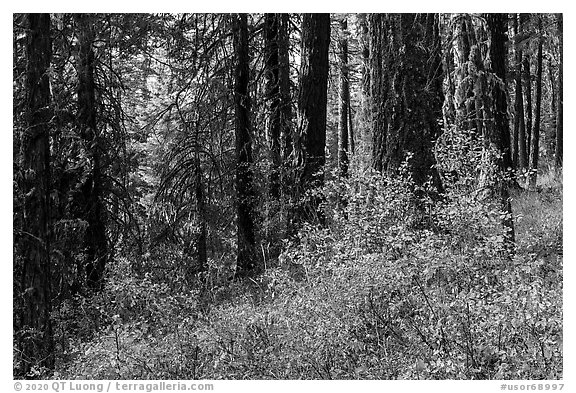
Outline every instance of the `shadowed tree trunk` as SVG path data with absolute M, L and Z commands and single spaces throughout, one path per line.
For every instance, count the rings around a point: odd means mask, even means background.
M 535 112 L 535 116 L 530 146 L 530 167 L 529 184 L 531 188 L 536 188 L 538 165 L 540 132 L 541 120 L 541 109 L 542 87 L 543 46 L 543 41 L 542 37 L 539 37 L 538 44 L 537 60 L 536 83 L 536 93 Z M 539 35 L 542 31 L 542 22 L 540 16 L 538 21 Z
M 368 14 L 358 14 L 357 17 L 360 28 L 360 41 L 362 58 L 361 75 L 361 121 L 357 140 L 359 140 L 363 151 L 367 151 L 365 147 L 369 142 L 371 140 L 372 116 L 370 105 L 370 53 L 369 46 L 370 44 L 368 22 Z
M 484 145 L 481 185 L 487 192 L 487 196 L 498 199 L 502 212 L 502 223 L 505 229 L 505 243 L 511 247 L 515 239 L 513 218 L 508 186 L 507 173 L 511 165 L 509 124 L 507 114 L 506 80 L 505 75 L 506 66 L 505 62 L 507 57 L 505 44 L 506 38 L 506 14 L 485 14 L 490 42 L 490 49 L 489 54 L 493 72 L 499 80 L 493 83 L 491 93 L 486 92 L 489 98 L 484 106 L 494 108 L 487 111 L 487 121 L 484 130 Z
M 349 156 L 350 156 L 354 155 L 355 147 L 355 139 L 353 121 L 353 115 L 350 97 L 347 104 L 348 106 L 348 138 L 349 152 Z
M 330 37 L 330 14 L 304 14 L 302 24 L 302 38 L 300 80 L 300 88 L 298 102 L 299 133 L 295 146 L 295 157 L 297 166 L 300 171 L 299 181 L 300 195 L 300 204 L 297 215 L 300 220 L 324 223 L 324 218 L 319 206 L 322 200 L 318 193 L 314 193 L 303 203 L 304 192 L 322 188 L 324 181 L 324 175 L 327 111 L 327 94 L 329 63 L 328 58 L 328 52 Z
M 97 129 L 97 115 L 96 92 L 94 77 L 95 57 L 92 45 L 95 39 L 92 17 L 88 14 L 76 14 L 75 19 L 78 29 L 78 40 L 79 48 L 77 69 L 78 77 L 78 113 L 77 117 L 79 125 L 81 138 L 83 139 L 90 164 L 89 175 L 82 187 L 81 203 L 83 210 L 83 218 L 88 224 L 85 237 L 87 285 L 93 289 L 101 289 L 103 285 L 104 271 L 108 254 L 106 232 L 104 220 L 103 193 L 102 187 L 103 181 L 101 170 L 101 152 L 99 133 Z
M 563 165 L 563 15 L 558 13 L 557 19 L 559 42 L 560 61 L 559 64 L 558 91 L 557 115 L 556 126 L 555 166 L 558 173 Z
M 398 172 L 403 162 L 408 160 L 408 171 L 416 185 L 421 186 L 428 182 L 439 192 L 443 191 L 433 152 L 433 145 L 441 130 L 438 122 L 442 117 L 442 70 L 440 56 L 440 43 L 436 14 L 371 14 L 370 21 L 371 91 L 373 110 L 373 144 L 372 165 L 375 170 L 394 174 Z
M 525 128 L 524 107 L 522 83 L 522 61 L 523 53 L 522 48 L 519 42 L 516 42 L 515 63 L 516 70 L 515 77 L 515 107 L 514 130 L 514 140 L 515 146 L 514 153 L 515 159 L 513 159 L 516 169 L 526 169 L 528 160 L 527 158 L 526 141 Z M 517 24 L 516 37 L 522 34 L 523 19 L 521 16 L 518 24 L 518 17 L 515 13 L 514 15 L 515 24 Z
M 252 142 L 250 126 L 250 100 L 248 87 L 249 81 L 249 55 L 247 14 L 235 14 L 233 18 L 233 41 L 235 60 L 235 76 L 234 91 L 235 113 L 235 146 L 237 163 L 235 180 L 236 184 L 237 232 L 237 260 L 236 277 L 246 276 L 257 269 L 255 230 L 254 223 L 255 213 L 254 209 L 255 199 L 255 192 L 253 182 L 253 172 Z
M 470 76 L 469 65 L 470 61 L 470 55 L 472 43 L 470 41 L 471 36 L 470 31 L 472 28 L 470 14 L 457 14 L 452 22 L 453 24 L 454 46 L 455 78 L 454 104 L 455 106 L 455 120 L 457 129 L 467 133 L 472 133 L 476 125 L 473 107 L 475 103 L 473 99 L 473 82 Z
M 289 14 L 284 13 L 280 15 L 278 36 L 279 80 L 280 108 L 281 122 L 282 152 L 282 161 L 287 164 L 289 158 L 292 153 L 292 147 L 293 143 L 292 139 L 292 107 L 290 79 L 289 44 L 289 26 L 290 20 Z
M 554 77 L 554 73 L 551 56 L 549 57 L 547 63 L 548 76 L 549 84 L 548 90 L 550 98 L 549 118 L 550 123 L 547 129 L 545 138 L 546 142 L 546 154 L 551 160 L 554 156 L 555 151 L 556 129 L 557 101 L 557 85 L 556 81 Z
M 264 51 L 265 73 L 266 84 L 265 85 L 265 98 L 267 102 L 268 114 L 266 129 L 268 142 L 272 164 L 270 173 L 269 186 L 269 194 L 272 199 L 277 200 L 280 198 L 280 192 L 281 184 L 280 175 L 282 162 L 281 155 L 281 130 L 282 126 L 280 86 L 279 83 L 279 47 L 278 43 L 279 33 L 279 14 L 265 14 L 264 31 Z
M 525 136 L 526 140 L 526 145 L 527 159 L 531 149 L 530 149 L 532 126 L 532 84 L 530 67 L 530 61 L 527 53 L 524 57 L 523 65 L 524 79 L 525 86 L 524 90 L 526 106 L 525 110 L 526 118 L 525 126 L 526 134 Z
M 348 177 L 349 157 L 349 112 L 350 97 L 348 73 L 348 54 L 347 21 L 345 16 L 340 22 L 340 36 L 338 44 L 338 49 L 340 72 L 339 77 L 340 81 L 339 98 L 338 157 L 339 176 Z
M 22 236 L 19 246 L 22 257 L 22 269 L 20 279 L 20 311 L 18 327 L 18 358 L 19 364 L 15 364 L 15 376 L 24 377 L 35 367 L 54 369 L 54 353 L 52 323 L 50 318 L 51 306 L 51 282 L 49 228 L 50 154 L 49 142 L 50 100 L 49 70 L 52 53 L 50 34 L 50 14 L 27 14 L 28 28 L 26 42 L 26 79 L 25 83 L 26 99 L 26 127 L 22 136 L 20 157 L 23 174 L 21 186 L 24 197 L 23 205 Z

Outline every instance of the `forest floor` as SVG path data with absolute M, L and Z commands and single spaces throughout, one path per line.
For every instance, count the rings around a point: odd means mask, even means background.
M 60 321 L 58 333 L 61 355 L 56 377 L 74 379 L 506 379 L 562 379 L 562 185 L 546 178 L 538 191 L 517 190 L 512 195 L 517 250 L 512 258 L 503 249 L 498 214 L 471 198 L 458 197 L 430 210 L 435 226 L 423 229 L 403 210 L 405 201 L 391 185 L 376 185 L 369 191 L 357 182 L 344 217 L 336 212 L 330 228 L 302 230 L 299 244 L 287 247 L 277 261 L 269 261 L 266 271 L 258 277 L 237 281 L 221 280 L 216 273 L 206 275 L 193 285 L 176 285 L 173 275 L 147 274 L 140 278 L 133 274 L 129 258 L 119 258 L 104 292 L 89 299 L 77 299 L 62 306 L 55 316 Z

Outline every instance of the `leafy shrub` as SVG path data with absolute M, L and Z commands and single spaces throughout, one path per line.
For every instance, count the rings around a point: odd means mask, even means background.
M 476 200 L 473 194 L 448 194 L 442 203 L 421 200 L 417 207 L 403 180 L 388 179 L 370 174 L 328 185 L 325 194 L 337 202 L 335 209 L 327 210 L 328 228 L 304 227 L 299 234 L 299 242 L 286 247 L 277 266 L 268 269 L 259 277 L 233 282 L 212 282 L 185 296 L 152 279 L 137 280 L 120 274 L 107 291 L 114 301 L 106 308 L 114 321 L 95 338 L 78 346 L 78 355 L 61 374 L 66 377 L 98 378 L 249 379 L 550 379 L 562 378 L 562 281 L 561 250 L 557 247 L 561 234 L 561 201 L 557 190 L 514 195 L 514 207 L 517 220 L 517 250 L 512 257 L 504 246 L 499 209 Z M 538 206 L 535 221 L 525 217 Z

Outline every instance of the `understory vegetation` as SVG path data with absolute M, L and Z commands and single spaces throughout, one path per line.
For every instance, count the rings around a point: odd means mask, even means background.
M 13 379 L 65 379 L 182 380 L 215 379 L 518 380 L 563 378 L 563 78 L 563 14 L 536 13 L 94 13 L 13 13 L 13 277 Z
M 212 269 L 187 284 L 177 253 L 152 256 L 137 262 L 121 258 L 109 266 L 107 287 L 88 301 L 80 296 L 69 300 L 53 313 L 59 327 L 55 341 L 63 346 L 55 377 L 89 379 L 529 379 L 562 379 L 562 186 L 544 175 L 537 191 L 515 190 L 512 195 L 517 245 L 512 258 L 505 250 L 498 211 L 477 200 L 473 193 L 449 192 L 441 204 L 422 200 L 419 209 L 411 209 L 413 196 L 401 181 L 365 174 L 328 184 L 325 195 L 340 195 L 340 208 L 329 210 L 327 228 L 305 227 L 277 259 L 269 260 L 263 275 L 238 281 L 229 280 L 224 261 L 211 261 Z M 145 264 L 147 274 L 139 275 L 130 267 Z M 423 217 L 431 221 L 422 226 Z

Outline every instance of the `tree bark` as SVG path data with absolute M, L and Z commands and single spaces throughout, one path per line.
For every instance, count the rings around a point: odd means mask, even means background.
M 353 115 L 350 97 L 349 98 L 347 103 L 348 107 L 348 140 L 349 152 L 349 156 L 353 156 L 355 151 L 355 139 L 354 130 L 353 119 Z
M 370 45 L 372 73 L 371 78 L 371 95 L 373 106 L 373 168 L 378 171 L 394 174 L 398 172 L 403 162 L 408 160 L 408 171 L 416 185 L 421 186 L 428 182 L 439 192 L 443 191 L 433 152 L 433 145 L 441 130 L 438 122 L 442 117 L 442 105 L 443 101 L 439 35 L 436 14 L 400 14 L 380 15 L 372 14 L 370 21 Z
M 327 113 L 327 92 L 329 67 L 328 52 L 330 37 L 330 14 L 304 14 L 302 24 L 302 38 L 300 80 L 300 87 L 298 103 L 300 130 L 296 144 L 297 149 L 295 156 L 297 166 L 300 170 L 300 199 L 306 191 L 316 190 L 322 187 L 324 182 L 324 175 Z M 314 192 L 307 203 L 300 202 L 298 217 L 303 221 L 324 223 L 324 217 L 320 209 L 321 197 Z
M 348 54 L 347 21 L 345 17 L 340 22 L 340 36 L 338 44 L 339 60 L 340 71 L 339 78 L 340 79 L 339 104 L 338 161 L 339 173 L 341 177 L 348 177 L 349 155 L 349 132 L 348 127 L 349 115 L 348 111 L 350 98 L 348 71 Z
M 281 130 L 282 126 L 280 86 L 279 83 L 279 73 L 280 69 L 279 60 L 279 47 L 278 43 L 279 29 L 279 14 L 265 14 L 264 31 L 264 51 L 265 73 L 266 84 L 265 85 L 265 98 L 267 102 L 268 114 L 266 130 L 271 159 L 271 167 L 269 183 L 269 193 L 271 198 L 275 200 L 279 200 L 281 187 L 280 180 L 280 175 L 282 162 L 281 157 Z
M 388 73 L 384 71 L 391 68 L 389 57 L 384 57 L 388 43 L 386 39 L 389 33 L 386 18 L 383 14 L 370 14 L 368 18 L 369 34 L 369 65 L 370 73 L 369 77 L 370 89 L 371 126 L 372 142 L 372 168 L 381 173 L 385 170 L 384 164 L 387 150 L 386 142 L 388 123 L 384 106 L 387 99 L 388 78 L 387 77 Z
M 49 127 L 50 117 L 50 93 L 49 70 L 52 53 L 50 34 L 50 14 L 27 14 L 28 28 L 26 46 L 27 59 L 25 88 L 26 94 L 26 128 L 22 136 L 20 157 L 23 176 L 21 188 L 24 194 L 22 229 L 23 234 L 19 245 L 22 261 L 22 269 L 20 279 L 20 319 L 17 328 L 19 353 L 17 357 L 19 363 L 15 369 L 15 376 L 26 379 L 33 366 L 53 370 L 54 364 L 53 330 L 50 317 L 51 307 L 51 284 L 49 220 L 50 166 Z
M 235 180 L 236 184 L 237 230 L 237 260 L 236 277 L 244 277 L 259 268 L 256 257 L 256 245 L 254 221 L 255 215 L 255 192 L 253 182 L 253 172 L 252 142 L 250 124 L 250 100 L 248 87 L 249 81 L 249 55 L 247 14 L 235 14 L 233 18 L 233 41 L 235 60 L 235 76 L 234 91 L 235 113 L 235 146 L 237 163 Z
M 558 89 L 557 117 L 556 124 L 555 168 L 558 174 L 563 166 L 563 15 L 558 13 L 557 19 L 559 42 L 560 61 L 559 64 Z
M 481 184 L 491 195 L 499 200 L 503 214 L 502 222 L 505 232 L 505 242 L 510 248 L 513 244 L 515 239 L 513 218 L 508 186 L 507 172 L 511 166 L 509 122 L 507 115 L 506 81 L 505 74 L 507 57 L 505 44 L 506 38 L 506 14 L 485 14 L 490 42 L 490 49 L 489 54 L 493 72 L 499 80 L 493 84 L 491 94 L 491 105 L 485 105 L 493 107 L 491 116 L 487 118 L 487 125 L 484 129 L 484 160 L 482 168 L 483 172 Z M 492 116 L 493 122 L 489 121 Z
M 549 58 L 547 64 L 549 84 L 549 88 L 548 89 L 550 97 L 550 103 L 549 114 L 550 124 L 547 128 L 545 139 L 546 139 L 546 155 L 552 160 L 554 156 L 555 152 L 556 130 L 557 101 L 557 90 L 556 81 L 554 75 L 553 67 L 551 58 Z
M 290 71 L 289 50 L 290 46 L 289 41 L 289 28 L 290 18 L 289 14 L 284 13 L 280 15 L 278 35 L 279 79 L 280 106 L 281 122 L 282 150 L 282 159 L 284 163 L 287 163 L 292 152 L 293 139 L 292 136 L 292 105 L 291 92 Z
M 541 115 L 542 82 L 543 50 L 543 41 L 540 36 L 538 42 L 537 62 L 536 87 L 535 116 L 530 146 L 530 167 L 529 184 L 531 188 L 535 188 L 537 181 L 538 162 L 539 156 L 539 141 L 540 137 Z M 542 27 L 542 22 L 540 16 L 538 21 L 539 33 L 541 33 Z
M 531 150 L 530 145 L 531 141 L 532 123 L 532 87 L 531 72 L 530 59 L 527 53 L 524 57 L 523 65 L 524 77 L 525 88 L 524 90 L 526 106 L 525 110 L 526 116 L 525 128 L 526 132 L 526 146 L 527 158 Z
M 358 14 L 357 17 L 360 28 L 360 41 L 362 57 L 361 78 L 361 112 L 360 121 L 361 127 L 358 134 L 357 140 L 360 140 L 361 147 L 365 151 L 365 146 L 369 145 L 369 141 L 372 139 L 371 135 L 372 123 L 372 115 L 370 105 L 370 51 L 369 47 L 370 43 L 369 35 L 368 18 L 367 14 Z
M 85 236 L 87 284 L 89 288 L 97 290 L 103 288 L 105 266 L 108 253 L 107 246 L 106 229 L 104 221 L 103 192 L 103 183 L 101 167 L 101 151 L 99 133 L 97 129 L 97 115 L 96 90 L 94 78 L 95 58 L 92 46 L 95 39 L 92 17 L 88 14 L 75 14 L 75 21 L 77 25 L 79 46 L 77 70 L 78 76 L 78 112 L 77 117 L 81 137 L 84 143 L 90 165 L 88 178 L 82 186 L 81 193 L 81 202 L 83 209 L 83 218 L 88 224 Z
M 515 79 L 515 107 L 514 130 L 515 156 L 516 157 L 515 164 L 516 169 L 526 169 L 528 160 L 527 155 L 525 126 L 523 93 L 522 84 L 522 63 L 523 53 L 522 48 L 519 42 L 516 42 L 515 64 L 516 68 Z M 520 18 L 515 36 L 522 35 L 523 29 L 523 19 L 521 16 Z M 515 20 L 519 20 L 516 14 L 515 15 Z
M 475 115 L 473 110 L 475 102 L 473 99 L 473 85 L 469 70 L 470 56 L 471 48 L 472 44 L 470 40 L 471 35 L 469 31 L 472 28 L 469 14 L 458 14 L 453 22 L 454 28 L 453 33 L 455 38 L 454 43 L 455 79 L 454 104 L 455 106 L 455 120 L 457 129 L 466 133 L 474 134 L 476 126 Z

